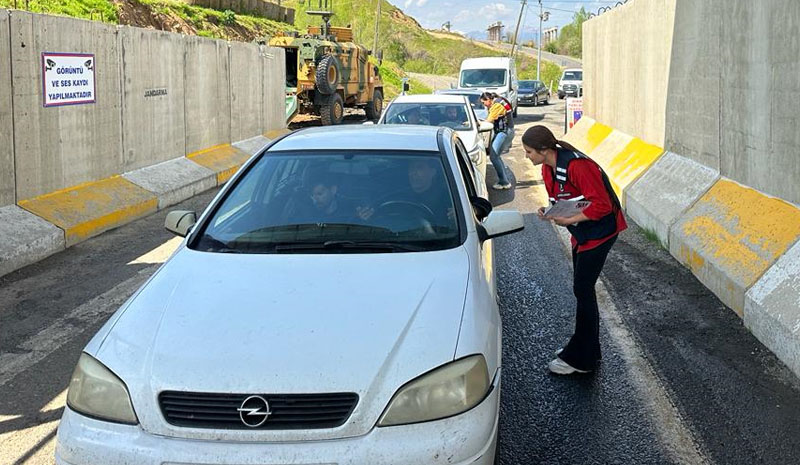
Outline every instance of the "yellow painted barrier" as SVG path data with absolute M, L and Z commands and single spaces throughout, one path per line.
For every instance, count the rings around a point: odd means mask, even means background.
M 785 201 L 771 197 L 727 179 L 720 179 L 675 223 L 670 232 L 670 250 L 673 256 L 686 266 L 727 305 L 741 316 L 743 312 L 745 293 L 800 237 L 800 209 Z
M 599 123 L 587 116 L 583 116 L 564 137 L 563 139 L 585 154 L 590 155 L 595 148 L 602 143 L 605 138 L 612 132 L 612 128 Z
M 217 185 L 223 184 L 235 174 L 239 167 L 249 159 L 250 155 L 237 149 L 229 144 L 223 144 L 186 155 L 188 159 L 217 173 Z
M 624 191 L 629 187 L 653 165 L 664 152 L 663 148 L 646 143 L 640 139 L 632 137 L 619 131 L 615 130 L 608 136 L 591 152 L 590 156 L 601 165 L 608 175 L 614 188 L 622 202 L 625 206 L 625 198 Z
M 67 247 L 156 211 L 159 202 L 155 195 L 120 176 L 115 176 L 98 181 L 86 183 L 18 202 L 19 206 L 44 219 L 64 230 Z

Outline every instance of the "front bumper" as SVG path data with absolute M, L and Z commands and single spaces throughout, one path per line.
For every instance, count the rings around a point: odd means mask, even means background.
M 336 440 L 289 443 L 252 443 L 188 440 L 152 435 L 135 426 L 124 425 L 94 420 L 66 408 L 57 432 L 56 465 L 114 465 L 135 463 L 139 465 L 262 465 L 266 463 L 277 465 L 395 465 L 411 464 L 493 465 L 497 436 L 500 391 L 499 382 L 483 402 L 468 412 L 448 419 L 412 425 L 374 428 L 365 436 Z

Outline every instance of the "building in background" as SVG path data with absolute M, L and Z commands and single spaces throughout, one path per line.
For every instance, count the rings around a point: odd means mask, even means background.
M 549 43 L 558 40 L 558 26 L 549 28 L 542 30 L 542 41 L 544 47 Z
M 503 38 L 503 29 L 505 26 L 499 20 L 498 22 L 491 24 L 488 29 L 488 37 L 489 41 L 496 42 L 501 42 Z

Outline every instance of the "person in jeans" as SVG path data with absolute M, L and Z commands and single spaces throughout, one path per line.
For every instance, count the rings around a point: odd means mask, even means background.
M 556 374 L 566 375 L 593 371 L 601 357 L 599 337 L 599 315 L 595 286 L 610 250 L 616 240 L 619 233 L 628 227 L 618 199 L 607 176 L 598 164 L 566 142 L 557 140 L 550 130 L 542 126 L 534 126 L 525 132 L 522 141 L 526 156 L 534 165 L 542 165 L 542 175 L 551 204 L 566 200 L 584 200 L 591 203 L 584 209 L 571 217 L 546 217 L 542 207 L 538 213 L 539 217 L 568 228 L 572 236 L 572 257 L 574 269 L 573 291 L 577 301 L 575 331 L 566 346 L 556 352 L 556 357 L 548 366 L 549 370 Z
M 506 100 L 501 98 L 493 93 L 485 92 L 480 97 L 482 102 L 488 110 L 489 114 L 486 120 L 494 125 L 495 136 L 489 149 L 491 162 L 497 172 L 498 180 L 492 187 L 496 190 L 503 190 L 511 188 L 511 184 L 508 179 L 507 171 L 504 163 L 501 157 L 502 153 L 509 147 L 513 138 L 513 121 L 511 107 Z

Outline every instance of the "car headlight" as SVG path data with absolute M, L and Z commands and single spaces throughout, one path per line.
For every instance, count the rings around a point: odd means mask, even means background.
M 138 420 L 134 412 L 126 386 L 120 379 L 107 368 L 91 356 L 83 353 L 80 357 L 70 382 L 67 399 L 67 404 L 72 410 L 88 416 L 110 421 L 129 424 L 137 424 Z
M 486 361 L 482 355 L 474 355 L 448 364 L 434 370 L 408 383 L 395 394 L 377 426 L 389 426 L 423 422 L 446 418 L 462 413 L 478 405 L 486 396 L 490 388 L 490 383 Z

